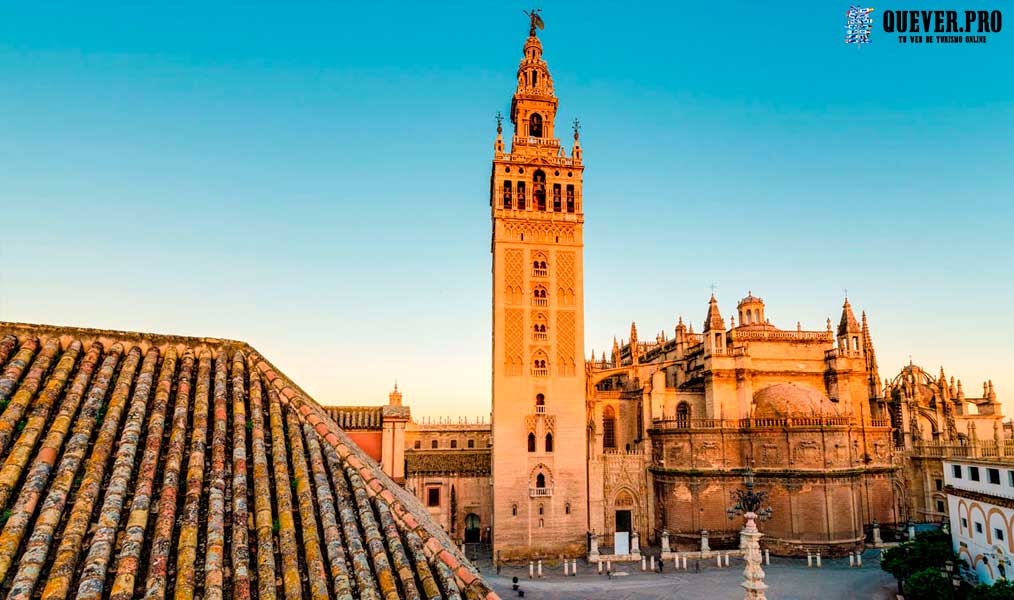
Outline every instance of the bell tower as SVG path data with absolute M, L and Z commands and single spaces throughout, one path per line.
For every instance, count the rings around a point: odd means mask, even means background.
M 504 147 L 502 119 L 499 115 L 491 178 L 493 308 L 492 399 L 493 542 L 495 555 L 505 560 L 538 554 L 575 556 L 585 553 L 588 527 L 585 373 L 583 342 L 583 246 L 582 165 L 578 123 L 574 124 L 574 147 L 569 158 L 555 133 L 558 102 L 536 30 L 544 26 L 537 10 L 530 13 L 531 26 L 517 73 L 517 86 L 511 102 L 510 119 L 514 129 L 509 151 Z

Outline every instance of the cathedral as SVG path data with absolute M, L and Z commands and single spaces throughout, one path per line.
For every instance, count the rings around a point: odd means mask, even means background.
M 772 323 L 766 316 L 764 299 L 748 293 L 724 316 L 714 295 L 702 306 L 703 328 L 696 333 L 679 318 L 672 328 L 642 341 L 633 322 L 627 340 L 613 341 L 611 354 L 586 358 L 584 343 L 582 150 L 576 121 L 569 154 L 556 133 L 558 100 L 537 32 L 542 22 L 534 15 L 518 70 L 508 118 L 514 130 L 508 141 L 499 114 L 490 181 L 492 237 L 492 423 L 416 423 L 404 412 L 403 463 L 398 474 L 456 541 L 490 543 L 497 560 L 552 556 L 636 556 L 640 545 L 679 551 L 737 547 L 739 525 L 730 519 L 734 491 L 749 485 L 765 493 L 770 516 L 761 526 L 767 547 L 776 554 L 845 553 L 873 542 L 873 525 L 939 522 L 944 516 L 941 457 L 984 445 L 1013 452 L 1003 434 L 1001 408 L 988 382 L 981 398 L 966 398 L 959 382 L 933 377 L 911 364 L 893 379 L 881 379 L 867 314 L 857 314 L 846 297 L 837 322 L 815 331 Z

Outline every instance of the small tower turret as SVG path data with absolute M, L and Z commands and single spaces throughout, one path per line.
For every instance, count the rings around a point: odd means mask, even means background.
M 389 406 L 402 406 L 402 393 L 399 391 L 397 383 L 394 383 L 394 389 L 389 394 Z
M 712 294 L 709 301 L 709 306 L 705 320 L 704 328 L 705 352 L 713 354 L 720 354 L 724 352 L 725 346 L 725 326 L 724 321 L 720 313 L 715 296 Z
M 855 352 L 860 353 L 862 349 L 860 342 L 862 331 L 860 326 L 855 317 L 850 304 L 846 295 L 843 306 L 842 313 L 837 332 L 838 346 L 840 351 Z
M 766 324 L 766 318 L 764 312 L 764 303 L 762 299 L 752 295 L 752 291 L 748 291 L 748 296 L 744 297 L 737 305 L 739 320 L 741 327 Z

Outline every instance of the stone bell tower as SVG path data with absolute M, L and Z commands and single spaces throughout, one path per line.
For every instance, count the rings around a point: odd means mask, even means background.
M 503 559 L 562 553 L 573 556 L 586 552 L 587 512 L 587 458 L 583 314 L 582 165 L 577 122 L 574 127 L 574 145 L 569 158 L 554 133 L 558 102 L 536 30 L 543 27 L 537 11 L 532 11 L 530 29 L 517 74 L 517 87 L 511 102 L 510 119 L 514 129 L 509 152 L 505 147 L 499 114 L 491 181 L 493 309 L 492 419 L 493 453 L 494 555 Z

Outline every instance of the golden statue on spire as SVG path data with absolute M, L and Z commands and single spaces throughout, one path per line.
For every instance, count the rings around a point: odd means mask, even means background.
M 544 22 L 540 16 L 541 10 L 540 8 L 534 8 L 530 11 L 523 11 L 530 19 L 530 36 L 536 36 L 536 28 L 540 29 L 544 29 Z

